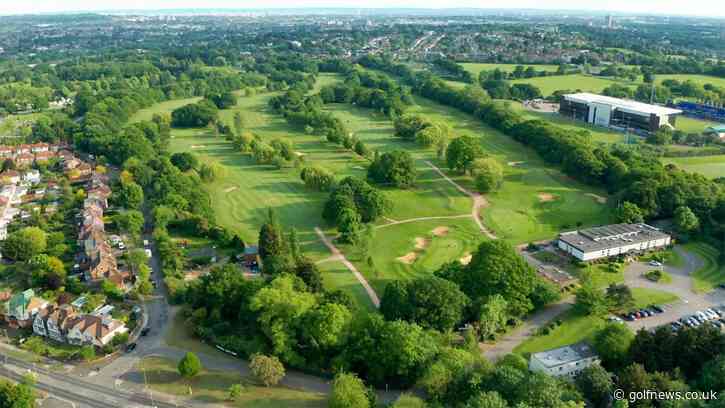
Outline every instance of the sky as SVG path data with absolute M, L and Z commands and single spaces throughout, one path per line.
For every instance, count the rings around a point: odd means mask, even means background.
M 28 0 L 24 1 L 0 0 L 0 14 L 17 14 L 51 12 L 148 9 L 213 8 L 274 8 L 323 7 L 408 8 L 522 8 L 572 10 L 616 11 L 631 13 L 645 13 L 717 16 L 725 18 L 725 2 L 721 0 L 546 0 L 367 0 L 363 2 L 359 0 L 271 0 L 264 1 L 234 0 Z

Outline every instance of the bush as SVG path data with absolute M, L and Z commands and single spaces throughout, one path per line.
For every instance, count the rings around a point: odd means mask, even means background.
M 252 375 L 267 387 L 278 384 L 281 379 L 285 376 L 285 368 L 276 356 L 267 356 L 260 354 L 253 355 L 249 365 Z

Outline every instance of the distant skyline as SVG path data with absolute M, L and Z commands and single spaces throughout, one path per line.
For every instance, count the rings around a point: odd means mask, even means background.
M 627 13 L 683 15 L 697 15 L 715 17 L 725 17 L 725 7 L 722 0 L 663 1 L 659 0 L 610 0 L 606 1 L 580 0 L 419 0 L 368 0 L 364 2 L 349 0 L 275 0 L 267 2 L 230 0 L 41 0 L 19 1 L 1 0 L 0 5 L 0 14 L 23 14 L 86 11 L 192 9 L 223 8 L 227 9 L 270 8 L 361 8 L 404 8 L 469 8 L 492 9 L 530 9 L 553 10 L 606 11 Z

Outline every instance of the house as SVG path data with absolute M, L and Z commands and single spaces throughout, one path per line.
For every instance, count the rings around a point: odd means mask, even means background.
M 244 250 L 242 261 L 243 265 L 253 271 L 258 271 L 260 263 L 261 263 L 260 259 L 259 250 L 257 246 L 246 246 Z
M 65 342 L 68 331 L 71 325 L 77 317 L 75 310 L 71 305 L 65 304 L 60 306 L 52 305 L 48 307 L 36 315 L 33 325 L 33 332 L 37 335 L 47 337 L 59 342 Z
M 0 146 L 0 158 L 12 158 L 14 154 L 14 149 L 11 148 L 7 146 Z
M 15 147 L 15 154 L 17 155 L 26 154 L 31 154 L 30 145 L 25 144 L 22 144 Z
M 17 166 L 27 166 L 31 165 L 34 161 L 34 157 L 32 154 L 28 153 L 17 154 L 14 160 Z
M 35 169 L 31 169 L 26 171 L 23 175 L 23 180 L 28 182 L 34 184 L 40 183 L 41 179 L 40 172 Z
M 529 370 L 533 372 L 543 372 L 551 376 L 560 377 L 573 378 L 586 368 L 600 362 L 599 358 L 591 347 L 586 343 L 582 342 L 550 350 L 532 354 L 529 363 Z
M 665 247 L 671 243 L 671 236 L 654 227 L 644 224 L 615 224 L 613 225 L 597 227 L 576 231 L 561 233 L 558 238 L 557 243 L 558 248 L 581 261 L 587 261 L 614 256 L 645 252 L 649 250 Z
M 45 143 L 38 143 L 34 144 L 30 144 L 30 151 L 33 153 L 49 152 L 49 144 Z
M 72 153 L 64 151 L 59 152 L 59 154 L 64 160 L 63 163 L 63 169 L 67 172 L 76 168 L 81 165 L 82 162 L 77 158 L 73 157 Z
M 55 155 L 53 152 L 45 151 L 40 151 L 42 152 L 35 153 L 35 161 L 38 162 L 46 162 L 51 159 L 55 157 Z
M 66 336 L 68 343 L 75 345 L 91 344 L 96 346 L 101 347 L 109 343 L 116 334 L 126 333 L 128 330 L 121 321 L 105 317 L 90 315 L 83 315 L 74 320 L 71 325 Z
M 21 177 L 20 173 L 14 170 L 7 170 L 1 173 L 0 172 L 0 177 L 5 183 L 16 184 L 20 182 L 21 178 Z
M 11 297 L 7 304 L 7 318 L 12 328 L 13 327 L 29 327 L 32 323 L 35 315 L 43 309 L 47 308 L 48 302 L 40 298 L 36 297 L 34 292 L 31 288 L 24 291 L 19 293 L 18 293 Z

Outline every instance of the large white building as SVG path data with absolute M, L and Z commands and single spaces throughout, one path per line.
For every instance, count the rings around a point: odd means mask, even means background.
M 551 376 L 573 378 L 586 368 L 594 364 L 599 364 L 599 358 L 591 347 L 586 343 L 577 343 L 550 350 L 532 354 L 529 363 L 529 370 L 533 372 L 543 372 Z
M 568 253 L 581 261 L 587 261 L 624 254 L 646 252 L 644 251 L 665 247 L 671 243 L 671 236 L 654 227 L 644 224 L 615 224 L 607 226 L 597 227 L 581 230 L 561 233 L 557 241 L 558 249 Z
M 681 110 L 629 100 L 588 93 L 563 94 L 559 110 L 560 114 L 600 126 L 623 129 L 632 129 L 647 132 L 655 132 L 664 126 L 674 128 L 676 115 L 681 114 Z

